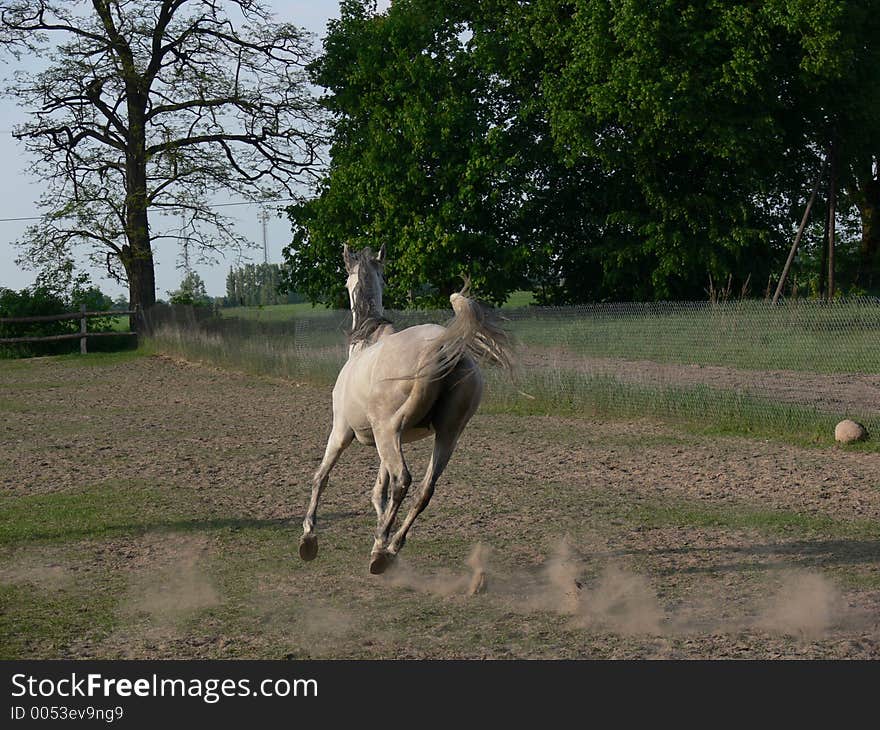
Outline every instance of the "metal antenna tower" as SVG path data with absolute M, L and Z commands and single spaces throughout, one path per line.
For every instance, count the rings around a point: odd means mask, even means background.
M 186 274 L 190 274 L 191 272 L 189 252 L 189 238 L 186 232 L 186 224 L 185 211 L 181 208 L 181 236 L 183 240 L 183 247 L 184 269 Z
M 268 253 L 267 230 L 267 225 L 269 218 L 269 213 L 265 206 L 261 206 L 260 212 L 258 216 L 262 227 L 262 236 L 264 260 L 264 264 L 268 264 Z

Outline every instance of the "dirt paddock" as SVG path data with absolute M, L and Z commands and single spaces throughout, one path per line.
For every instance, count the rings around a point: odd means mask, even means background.
M 330 424 L 329 389 L 223 371 L 164 358 L 125 355 L 84 361 L 49 358 L 0 364 L 0 658 L 424 658 L 880 658 L 880 454 L 839 448 L 803 448 L 776 442 L 704 436 L 651 420 L 603 421 L 479 412 L 467 429 L 429 507 L 419 519 L 396 567 L 381 578 L 367 572 L 375 518 L 369 498 L 377 464 L 374 452 L 355 443 L 334 471 L 318 515 L 319 556 L 308 565 L 297 558 L 300 520 Z M 414 476 L 425 470 L 429 442 L 404 449 Z M 485 574 L 484 589 L 470 596 L 475 571 Z

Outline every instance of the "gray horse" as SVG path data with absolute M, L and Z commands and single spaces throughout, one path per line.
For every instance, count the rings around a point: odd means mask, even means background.
M 354 254 L 345 245 L 343 253 L 353 319 L 348 359 L 339 374 L 332 394 L 333 424 L 321 465 L 313 477 L 313 487 L 299 549 L 303 561 L 316 558 L 318 547 L 314 527 L 317 507 L 331 470 L 345 448 L 356 438 L 361 443 L 375 446 L 381 461 L 371 499 L 377 513 L 377 527 L 369 571 L 377 575 L 385 571 L 403 546 L 410 527 L 430 501 L 436 483 L 448 463 L 463 429 L 477 409 L 485 387 L 477 359 L 510 368 L 510 342 L 490 309 L 467 297 L 467 288 L 449 297 L 455 314 L 447 327 L 428 323 L 397 331 L 383 313 L 382 296 L 385 245 L 376 256 L 368 247 Z M 433 452 L 418 494 L 399 529 L 391 536 L 396 515 L 412 481 L 402 450 L 402 444 L 434 435 Z

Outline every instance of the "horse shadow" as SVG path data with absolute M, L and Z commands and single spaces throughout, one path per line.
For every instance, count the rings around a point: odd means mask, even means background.
M 880 539 L 824 539 L 816 540 L 802 539 L 788 542 L 770 542 L 737 546 L 684 546 L 676 548 L 653 548 L 616 550 L 598 554 L 593 553 L 591 557 L 617 558 L 639 556 L 644 557 L 681 555 L 686 556 L 722 554 L 732 554 L 743 559 L 719 563 L 709 561 L 692 565 L 664 567 L 657 572 L 661 575 L 682 574 L 706 574 L 731 573 L 759 569 L 767 571 L 789 569 L 793 567 L 812 568 L 841 568 L 876 563 L 880 563 Z

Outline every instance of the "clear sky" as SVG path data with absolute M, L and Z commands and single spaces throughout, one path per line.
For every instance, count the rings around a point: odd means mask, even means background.
M 0 98 L 0 219 L 32 217 L 40 215 L 35 203 L 40 194 L 40 183 L 24 172 L 28 159 L 21 145 L 11 134 L 12 127 L 25 119 L 25 112 L 9 99 Z M 266 3 L 274 9 L 277 21 L 294 23 L 315 33 L 317 48 L 325 33 L 328 20 L 339 15 L 337 0 L 270 0 Z M 0 287 L 21 289 L 34 283 L 35 272 L 20 268 L 14 262 L 20 251 L 14 244 L 28 225 L 29 221 L 0 221 Z M 179 266 L 182 262 L 179 247 L 169 242 L 161 242 L 156 253 L 157 297 L 167 299 L 167 291 L 176 289 L 182 276 Z M 246 254 L 254 262 L 262 261 L 262 229 L 257 205 L 226 207 L 226 213 L 235 220 L 235 225 L 239 232 L 261 245 L 259 249 L 249 250 Z M 226 260 L 221 259 L 214 265 L 194 263 L 193 267 L 205 281 L 208 293 L 213 296 L 225 295 L 225 278 L 234 255 L 229 253 Z M 282 248 L 290 241 L 290 228 L 287 219 L 272 216 L 267 225 L 268 261 L 280 262 Z M 89 269 L 92 279 L 104 291 L 114 297 L 121 293 L 127 294 L 128 290 L 102 275 L 102 271 Z M 0 77 L 9 77 L 16 67 L 11 62 L 0 65 Z M 390 5 L 390 0 L 379 0 L 378 7 L 380 11 Z

